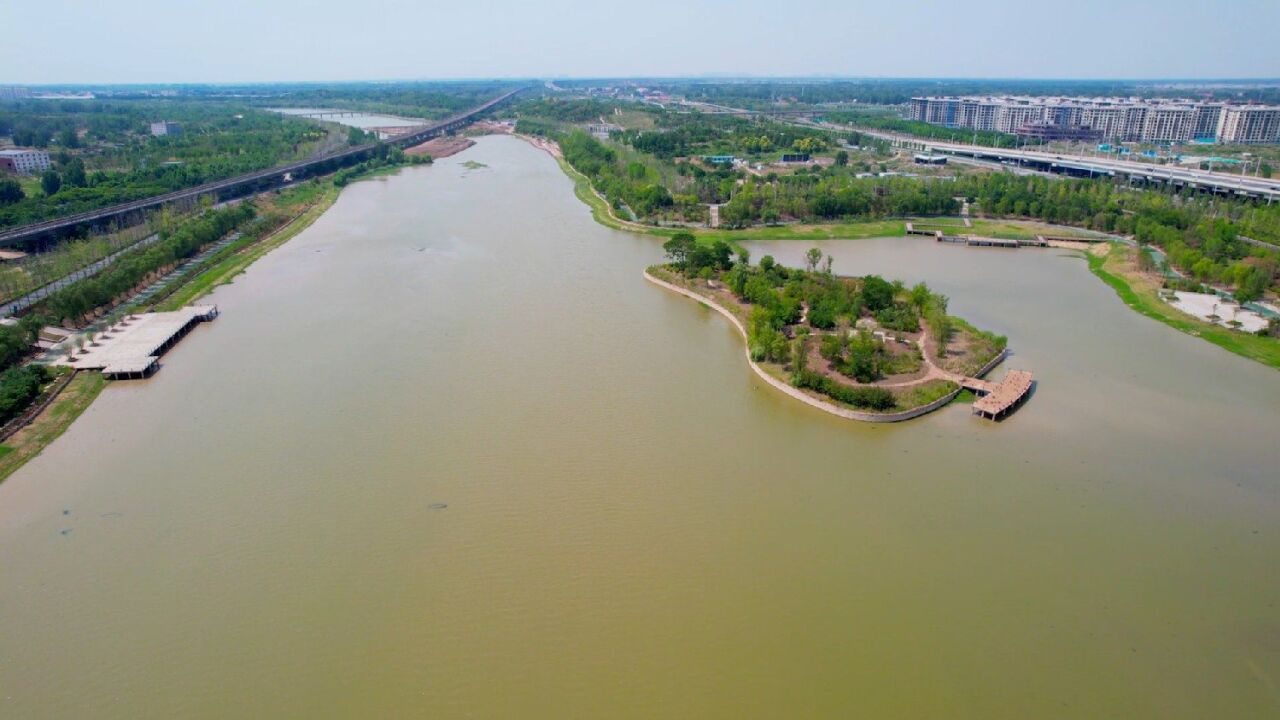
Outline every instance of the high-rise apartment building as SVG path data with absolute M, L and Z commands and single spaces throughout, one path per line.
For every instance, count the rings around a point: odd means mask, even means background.
M 1108 140 L 1159 143 L 1183 143 L 1193 141 L 1214 141 L 1226 143 L 1280 143 L 1280 107 L 1244 105 L 1184 100 L 1117 98 L 998 97 L 916 97 L 909 104 L 909 117 L 914 120 L 951 127 L 991 130 L 1040 137 L 1052 137 L 1045 129 L 1059 129 L 1062 137 L 1097 137 Z

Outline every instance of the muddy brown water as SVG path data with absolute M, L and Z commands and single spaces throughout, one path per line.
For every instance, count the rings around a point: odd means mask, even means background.
M 223 316 L 186 337 L 152 380 L 114 384 L 57 443 L 0 486 L 0 716 L 17 718 L 278 717 L 1162 717 L 1274 717 L 1280 710 L 1280 374 L 1135 314 L 1068 252 L 981 250 L 901 238 L 822 243 L 840 272 L 925 280 L 950 297 L 953 312 L 1011 338 L 1012 366 L 1036 373 L 1036 395 L 1008 421 L 995 425 L 956 405 L 912 423 L 878 427 L 834 418 L 773 391 L 748 370 L 737 334 L 719 315 L 643 281 L 641 270 L 661 257 L 659 241 L 598 227 L 550 157 L 513 138 L 487 138 L 461 156 L 351 186 L 317 223 L 212 296 Z M 752 243 L 751 251 L 798 265 L 808 243 Z

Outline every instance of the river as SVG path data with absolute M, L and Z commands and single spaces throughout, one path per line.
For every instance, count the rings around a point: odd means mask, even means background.
M 0 488 L 0 716 L 17 718 L 430 717 L 778 718 L 783 717 L 1274 717 L 1280 707 L 1280 443 L 1276 443 L 1280 374 L 1135 314 L 1066 251 L 969 249 L 904 238 L 823 243 L 839 272 L 925 280 L 950 297 L 953 312 L 1010 337 L 1013 366 L 1035 372 L 1037 393 L 1005 423 L 983 422 L 958 405 L 907 424 L 879 425 L 843 421 L 783 396 L 750 373 L 736 332 L 716 313 L 643 281 L 641 270 L 661 257 L 659 241 L 597 226 L 551 157 L 511 137 L 493 137 L 460 155 L 353 186 L 310 228 L 212 295 L 223 316 L 188 335 L 150 381 L 113 383 L 67 433 Z M 798 264 L 807 244 L 753 243 L 750 249 Z

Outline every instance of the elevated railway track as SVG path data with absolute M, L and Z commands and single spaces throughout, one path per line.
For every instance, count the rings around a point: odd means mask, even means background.
M 517 88 L 466 111 L 408 133 L 384 140 L 335 151 L 306 160 L 253 172 L 168 193 L 14 228 L 0 232 L 0 247 L 27 245 L 69 234 L 85 227 L 101 226 L 118 219 L 140 218 L 143 213 L 172 203 L 209 196 L 218 201 L 268 189 L 293 181 L 328 172 L 370 158 L 383 146 L 409 147 L 461 128 L 510 99 L 526 88 Z

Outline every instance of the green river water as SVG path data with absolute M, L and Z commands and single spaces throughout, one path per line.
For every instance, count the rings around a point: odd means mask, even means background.
M 951 311 L 1010 338 L 1012 366 L 1036 373 L 1036 395 L 1003 424 L 980 420 L 959 404 L 911 423 L 872 426 L 835 418 L 781 395 L 750 373 L 736 332 L 716 313 L 643 281 L 642 269 L 661 258 L 660 240 L 598 227 L 552 158 L 513 138 L 487 138 L 462 155 L 348 187 L 328 214 L 210 298 L 224 313 L 183 340 L 152 380 L 114 383 L 59 441 L 0 486 L 0 718 L 430 717 L 434 718 L 1264 718 L 1280 715 L 1280 374 L 1133 313 L 1070 252 L 981 250 L 903 238 L 822 243 L 839 272 L 924 280 L 951 297 Z M 799 265 L 807 243 L 751 243 L 750 250 Z

